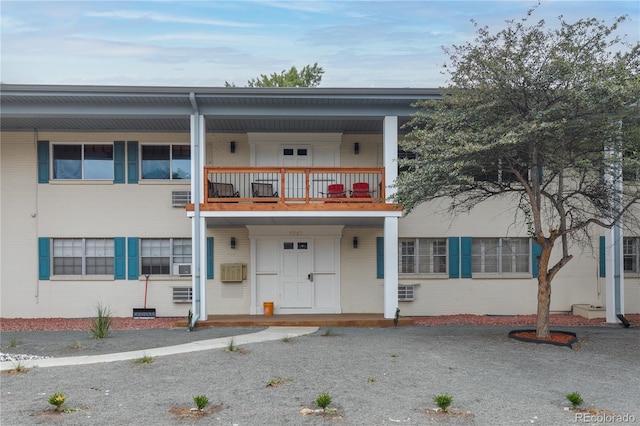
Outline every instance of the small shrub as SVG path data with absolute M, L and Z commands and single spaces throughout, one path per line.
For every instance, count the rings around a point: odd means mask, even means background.
M 316 404 L 321 408 L 325 411 L 330 404 L 331 404 L 332 400 L 332 399 L 329 394 L 325 391 L 325 392 L 320 393 L 316 399 Z
M 583 400 L 579 392 L 573 392 L 566 395 L 567 400 L 571 403 L 573 408 L 575 409 L 582 405 L 584 401 Z
M 439 394 L 441 395 L 436 395 L 433 400 L 434 400 L 435 404 L 444 411 L 446 412 L 451 403 L 453 399 L 453 397 L 447 394 Z
M 139 364 L 145 363 L 146 364 L 150 364 L 154 362 L 154 358 L 150 356 L 144 355 L 143 357 L 135 359 L 134 362 L 134 363 Z
M 193 400 L 199 410 L 201 411 L 209 404 L 209 400 L 207 396 L 203 395 L 198 395 L 193 398 Z
M 66 400 L 66 399 L 65 395 L 61 392 L 55 392 L 48 400 L 49 404 L 55 406 L 56 411 L 62 411 L 61 406 Z
M 97 307 L 96 306 L 97 316 L 92 321 L 91 328 L 90 330 L 93 337 L 97 339 L 102 339 L 108 337 L 109 331 L 111 324 L 112 319 L 110 310 L 106 307 L 104 307 L 99 303 Z

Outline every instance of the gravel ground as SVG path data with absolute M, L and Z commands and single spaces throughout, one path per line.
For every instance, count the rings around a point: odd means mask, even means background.
M 331 328 L 294 339 L 251 344 L 235 352 L 215 350 L 159 357 L 150 364 L 138 364 L 131 361 L 68 367 L 35 368 L 26 373 L 2 374 L 0 423 L 4 426 L 39 424 L 74 425 L 317 425 L 334 424 L 357 425 L 421 425 L 426 424 L 481 425 L 515 425 L 520 424 L 569 425 L 595 414 L 590 423 L 624 424 L 625 417 L 640 424 L 640 327 L 565 327 L 561 330 L 576 332 L 580 341 L 576 348 L 520 342 L 506 337 L 512 326 L 416 326 L 394 328 Z M 84 332 L 2 332 L 2 349 L 13 339 L 16 353 L 27 351 L 39 355 L 69 356 L 69 351 L 83 355 L 115 349 L 132 350 L 151 345 L 168 345 L 256 331 L 256 329 L 204 328 L 191 333 L 183 329 L 115 331 L 106 340 L 94 341 Z M 323 391 L 330 393 L 337 415 L 301 414 L 302 409 L 315 407 L 313 401 Z M 189 412 L 195 395 L 206 395 L 215 408 L 200 418 Z M 444 392 L 453 396 L 452 414 L 435 414 L 433 396 Z M 578 390 L 591 414 L 570 412 L 565 394 Z M 60 390 L 68 397 L 64 407 L 79 409 L 73 412 L 55 413 L 46 400 Z M 68 349 L 78 341 L 85 349 Z M 280 385 L 267 386 L 279 376 Z

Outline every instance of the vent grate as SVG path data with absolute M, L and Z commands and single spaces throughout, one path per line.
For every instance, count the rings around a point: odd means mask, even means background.
M 173 287 L 173 303 L 188 303 L 192 302 L 192 287 Z
M 228 264 L 221 264 L 221 278 L 220 278 L 222 282 L 242 282 L 246 277 L 246 268 L 245 264 L 236 263 L 232 264 L 230 263 Z
M 190 202 L 191 195 L 191 191 L 172 191 L 172 206 L 175 207 L 183 207 Z
M 401 301 L 413 301 L 414 299 L 414 285 L 399 285 L 398 288 L 398 300 Z

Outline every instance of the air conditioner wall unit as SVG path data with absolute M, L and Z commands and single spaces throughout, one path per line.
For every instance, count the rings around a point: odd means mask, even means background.
M 173 275 L 185 276 L 190 275 L 191 275 L 191 264 L 189 263 L 181 263 L 179 264 L 174 264 L 173 267 Z

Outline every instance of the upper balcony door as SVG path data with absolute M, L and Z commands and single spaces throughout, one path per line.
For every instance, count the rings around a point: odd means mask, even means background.
M 280 157 L 279 159 L 280 165 L 287 167 L 308 167 L 313 164 L 311 147 L 308 145 L 283 145 L 280 150 Z M 286 176 L 285 183 L 285 197 L 292 198 L 304 198 L 305 191 L 304 174 L 292 174 Z

